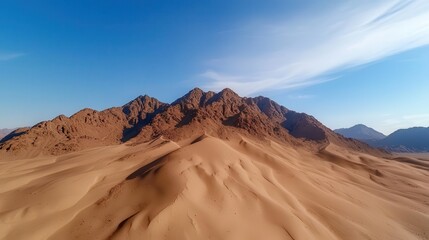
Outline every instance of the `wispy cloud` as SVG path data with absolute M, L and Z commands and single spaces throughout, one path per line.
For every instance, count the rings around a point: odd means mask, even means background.
M 6 61 L 15 59 L 21 57 L 25 55 L 24 53 L 1 53 L 0 51 L 0 61 Z
M 283 89 L 313 85 L 334 79 L 338 72 L 345 69 L 370 63 L 392 55 L 429 44 L 429 0 L 364 0 L 354 1 L 348 0 L 339 7 L 337 2 L 315 14 L 301 14 L 284 20 L 266 23 L 252 23 L 236 33 L 241 43 L 230 56 L 218 57 L 210 64 L 210 69 L 201 75 L 205 80 L 207 88 L 217 90 L 224 87 L 230 87 L 241 93 L 246 95 L 266 90 Z
M 316 96 L 312 95 L 303 94 L 301 95 L 288 95 L 289 98 L 295 100 L 302 100 L 311 99 L 315 97 Z

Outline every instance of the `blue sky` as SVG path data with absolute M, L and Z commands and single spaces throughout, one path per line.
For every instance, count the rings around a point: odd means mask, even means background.
M 119 106 L 140 95 L 147 94 L 169 103 L 197 86 L 209 91 L 229 87 L 244 96 L 265 95 L 291 109 L 312 114 L 330 128 L 348 127 L 361 122 L 385 133 L 413 126 L 429 126 L 429 2 L 425 0 L 331 0 L 322 1 L 293 0 L 139 1 L 5 1 L 0 2 L 0 128 L 30 126 L 40 121 L 50 119 L 60 114 L 70 115 L 85 107 L 101 110 L 113 106 Z

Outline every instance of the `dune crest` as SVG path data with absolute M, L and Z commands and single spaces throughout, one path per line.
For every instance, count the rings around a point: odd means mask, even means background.
M 97 148 L 56 156 L 0 162 L 1 167 L 0 220 L 0 238 L 9 239 L 240 239 L 426 239 L 429 232 L 429 195 L 428 168 L 382 158 L 351 150 L 332 144 L 315 154 L 304 148 L 296 148 L 277 141 L 261 142 L 256 139 L 242 136 L 232 137 L 227 140 L 205 134 L 176 142 L 161 137 L 150 142 L 133 145 L 117 145 Z

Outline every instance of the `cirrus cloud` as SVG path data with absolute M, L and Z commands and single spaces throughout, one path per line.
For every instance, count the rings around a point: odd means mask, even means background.
M 12 60 L 23 56 L 26 54 L 20 53 L 1 53 L 0 51 L 0 61 L 5 61 Z
M 316 14 L 302 14 L 278 21 L 261 23 L 253 23 L 235 32 L 236 36 L 242 44 L 228 56 L 218 58 L 210 64 L 210 69 L 200 76 L 205 79 L 206 88 L 217 90 L 226 87 L 232 88 L 242 94 L 247 95 L 262 91 L 300 87 L 317 84 L 334 79 L 339 72 L 346 69 L 370 63 L 409 50 L 429 44 L 429 0 L 368 0 L 354 1 L 350 0 L 324 8 Z

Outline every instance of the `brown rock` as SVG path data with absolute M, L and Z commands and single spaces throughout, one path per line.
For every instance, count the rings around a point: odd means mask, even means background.
M 245 98 L 238 95 L 230 89 L 225 89 L 218 93 L 208 92 L 195 88 L 188 93 L 171 104 L 166 104 L 146 95 L 137 98 L 121 107 L 115 107 L 100 112 L 92 109 L 84 109 L 69 117 L 61 115 L 49 121 L 42 122 L 29 129 L 7 138 L 0 143 L 0 158 L 34 157 L 40 154 L 45 155 L 56 155 L 92 147 L 118 144 L 126 142 L 133 143 L 148 141 L 161 136 L 177 141 L 192 136 L 206 133 L 223 138 L 233 137 L 237 135 L 251 135 L 261 140 L 266 139 L 272 139 L 297 145 L 305 145 L 321 149 L 330 142 L 356 150 L 380 153 L 363 143 L 341 137 L 322 124 L 313 117 L 303 113 L 297 113 L 286 108 L 265 97 Z

